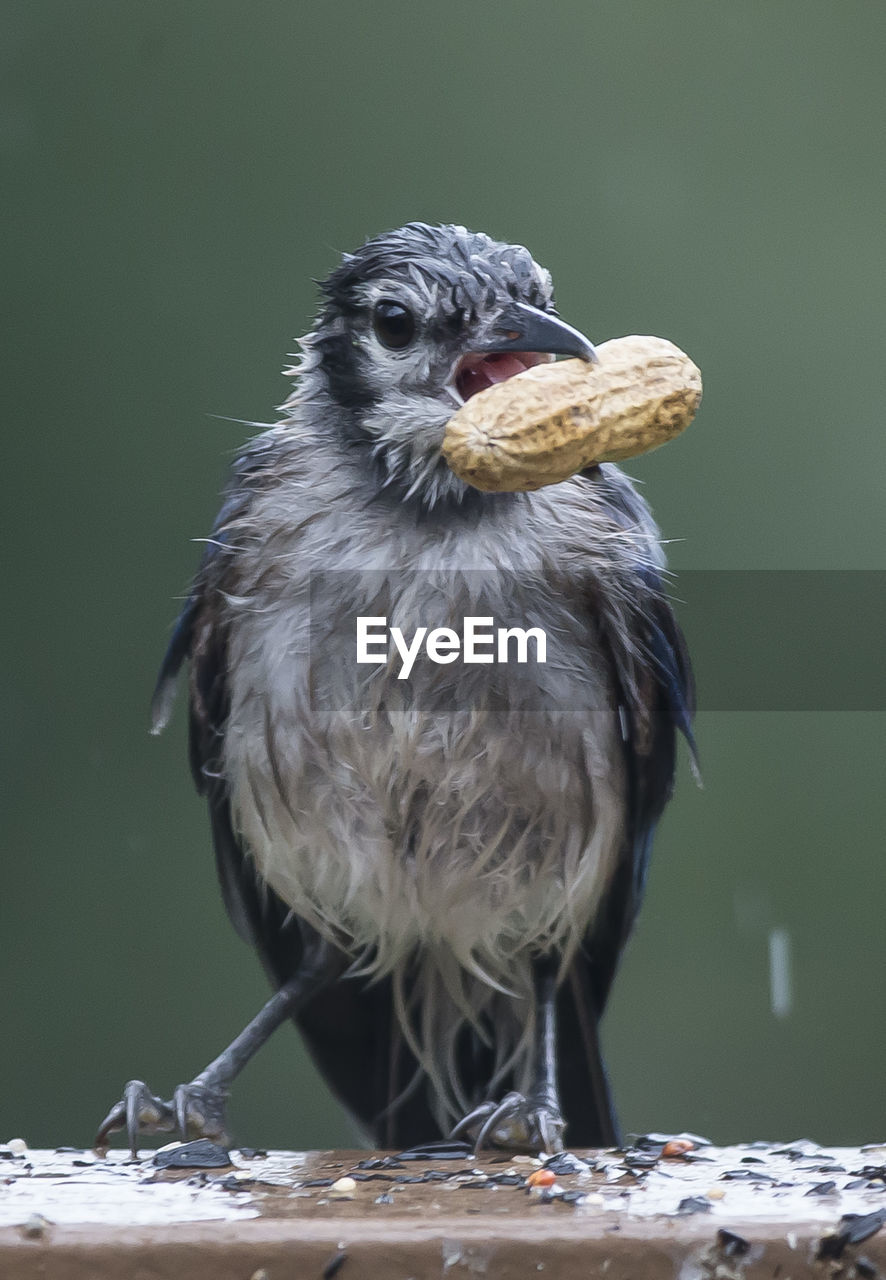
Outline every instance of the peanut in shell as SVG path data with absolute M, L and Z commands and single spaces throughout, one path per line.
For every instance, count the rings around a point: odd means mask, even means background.
M 487 491 L 525 491 L 560 482 L 594 463 L 618 461 L 650 451 L 671 439 L 688 427 L 702 399 L 701 372 L 683 351 L 667 340 L 650 336 L 630 336 L 607 341 L 596 348 L 600 363 L 593 365 L 577 359 L 539 365 L 474 395 L 454 413 L 447 426 L 441 449 L 451 470 L 472 487 Z

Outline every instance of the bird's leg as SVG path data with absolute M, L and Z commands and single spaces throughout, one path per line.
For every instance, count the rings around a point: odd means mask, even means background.
M 517 1150 L 556 1152 L 563 1150 L 562 1137 L 565 1125 L 560 1106 L 556 1074 L 556 980 L 558 965 L 556 957 L 546 956 L 533 961 L 533 982 L 535 1001 L 535 1024 L 532 1051 L 532 1083 L 527 1093 L 510 1092 L 499 1102 L 484 1102 L 461 1120 L 452 1132 L 452 1137 L 473 1136 L 475 1153 L 488 1145 Z
M 325 986 L 340 976 L 349 962 L 344 953 L 319 938 L 305 952 L 298 972 L 274 993 L 259 1012 L 225 1050 L 191 1081 L 176 1087 L 171 1101 L 155 1097 L 142 1081 L 130 1080 L 125 1087 L 123 1098 L 112 1107 L 98 1130 L 93 1147 L 101 1151 L 107 1148 L 109 1135 L 125 1127 L 132 1156 L 136 1157 L 139 1134 L 178 1131 L 182 1138 L 203 1137 L 222 1143 L 227 1141 L 225 1111 L 230 1087 L 234 1079 L 279 1026 L 301 1008 Z

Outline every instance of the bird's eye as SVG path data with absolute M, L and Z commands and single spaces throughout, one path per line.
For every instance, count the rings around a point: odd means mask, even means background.
M 378 340 L 386 347 L 392 349 L 403 349 L 409 345 L 415 334 L 415 321 L 411 312 L 400 303 L 389 300 L 381 300 L 375 304 L 373 311 L 373 329 Z

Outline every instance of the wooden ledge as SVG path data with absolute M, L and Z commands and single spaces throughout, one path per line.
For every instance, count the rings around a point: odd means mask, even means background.
M 103 1160 L 88 1152 L 0 1148 L 0 1278 L 4 1280 L 174 1280 L 362 1280 L 486 1276 L 489 1280 L 546 1275 L 562 1280 L 606 1274 L 607 1280 L 757 1280 L 802 1280 L 803 1276 L 886 1279 L 886 1147 L 824 1148 L 805 1142 L 714 1147 L 700 1142 L 683 1154 L 654 1135 L 623 1151 L 585 1152 L 554 1159 L 552 1167 L 526 1157 L 422 1158 L 362 1152 L 223 1152 L 192 1143 L 159 1157 L 148 1151 L 135 1163 L 116 1150 Z

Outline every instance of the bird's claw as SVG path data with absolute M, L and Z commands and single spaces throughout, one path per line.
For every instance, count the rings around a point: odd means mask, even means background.
M 131 1080 L 125 1086 L 122 1099 L 113 1106 L 99 1128 L 93 1146 L 98 1151 L 107 1150 L 109 1135 L 125 1128 L 132 1157 L 136 1159 L 139 1134 L 169 1133 L 177 1130 L 182 1140 L 193 1138 L 206 1138 L 223 1145 L 227 1144 L 225 1112 L 228 1091 L 203 1083 L 199 1079 L 176 1087 L 171 1102 L 154 1096 L 143 1081 Z
M 475 1155 L 489 1145 L 508 1150 L 554 1153 L 564 1150 L 562 1138 L 565 1123 L 558 1106 L 549 1100 L 538 1099 L 511 1091 L 498 1103 L 487 1101 L 476 1107 L 456 1125 L 451 1134 L 452 1138 L 467 1136 L 473 1140 Z

